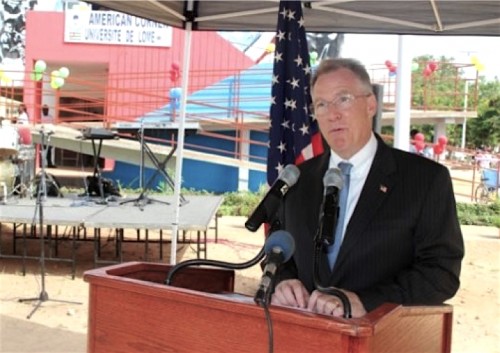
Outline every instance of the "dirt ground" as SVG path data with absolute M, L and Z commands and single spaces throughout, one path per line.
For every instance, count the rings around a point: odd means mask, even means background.
M 26 275 L 22 275 L 22 261 L 18 259 L 0 259 L 0 352 L 63 352 L 67 353 L 86 352 L 86 342 L 88 302 L 88 285 L 83 279 L 83 273 L 92 268 L 92 242 L 78 244 L 76 278 L 72 280 L 70 264 L 62 262 L 48 262 L 45 267 L 46 276 L 42 285 L 40 261 L 30 260 L 26 262 Z M 462 286 L 456 296 L 448 302 L 454 307 L 454 319 L 452 353 L 500 353 L 500 229 L 488 227 L 462 226 L 467 249 L 461 278 Z M 245 217 L 220 217 L 218 242 L 214 243 L 214 231 L 209 232 L 208 258 L 237 263 L 241 263 L 254 257 L 264 244 L 262 232 L 252 233 L 244 228 Z M 260 267 L 254 267 L 236 272 L 236 291 L 253 296 L 260 279 Z M 143 245 L 128 243 L 124 245 L 126 261 L 141 261 L 145 255 Z M 178 244 L 177 262 L 196 257 L 194 245 Z M 12 245 L 3 227 L 2 254 L 11 253 Z M 149 259 L 155 259 L 158 255 L 156 246 L 150 246 Z M 111 242 L 103 246 L 103 255 L 114 250 Z M 42 286 L 49 297 L 46 301 L 39 302 Z M 168 244 L 164 246 L 165 262 L 169 262 L 170 249 Z M 28 246 L 39 252 L 39 243 L 35 240 Z M 69 244 L 63 242 L 60 247 L 62 255 Z M 28 299 L 22 303 L 18 299 Z M 31 319 L 25 318 L 32 313 Z

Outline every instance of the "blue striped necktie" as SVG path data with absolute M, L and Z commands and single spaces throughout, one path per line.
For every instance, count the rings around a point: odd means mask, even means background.
M 340 248 L 343 239 L 342 235 L 343 235 L 344 222 L 346 215 L 347 203 L 349 191 L 350 181 L 350 172 L 353 164 L 342 162 L 338 165 L 343 175 L 344 181 L 344 185 L 340 192 L 339 205 L 339 215 L 335 232 L 334 244 L 329 247 L 328 252 L 328 257 L 330 268 L 333 270 Z

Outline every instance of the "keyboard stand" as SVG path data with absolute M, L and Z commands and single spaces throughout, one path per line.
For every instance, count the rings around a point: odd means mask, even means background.
M 155 202 L 166 204 L 170 204 L 169 202 L 153 199 L 148 196 L 147 193 L 151 188 L 154 181 L 157 175 L 162 174 L 168 186 L 174 190 L 175 186 L 174 180 L 170 176 L 165 170 L 168 162 L 176 151 L 177 146 L 173 146 L 170 152 L 163 161 L 159 161 L 149 146 L 144 140 L 143 132 L 137 132 L 136 137 L 141 144 L 141 152 L 143 158 L 145 152 L 154 165 L 156 169 L 143 188 L 141 193 L 137 198 L 121 202 L 120 204 L 124 204 L 132 202 L 142 210 L 145 205 Z M 181 193 L 180 198 L 180 206 L 181 206 L 188 202 Z M 144 168 L 144 164 L 141 169 L 142 173 L 141 177 L 141 181 L 143 180 Z

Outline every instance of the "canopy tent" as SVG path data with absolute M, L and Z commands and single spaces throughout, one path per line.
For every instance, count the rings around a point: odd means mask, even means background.
M 500 36 L 500 5 L 498 0 L 483 1 L 473 0 L 393 0 L 389 1 L 367 0 L 331 0 L 329 1 L 304 1 L 303 15 L 308 32 L 328 32 L 429 35 L 437 34 L 451 35 Z M 273 0 L 263 1 L 211 1 L 131 0 L 124 1 L 110 0 L 93 0 L 88 2 L 114 10 L 134 15 L 179 28 L 185 28 L 189 22 L 194 30 L 239 31 L 263 31 L 274 32 L 276 29 L 278 1 Z M 192 3 L 192 11 L 187 10 L 188 3 Z
M 332 0 L 330 1 L 304 1 L 303 13 L 306 31 L 313 32 L 364 33 L 429 35 L 457 35 L 496 36 L 500 35 L 500 3 L 496 0 L 485 1 L 469 0 L 393 0 L 389 1 L 367 0 Z M 192 30 L 238 31 L 276 31 L 279 0 L 255 1 L 161 0 L 92 0 L 86 2 L 102 6 L 108 9 L 130 14 L 164 24 L 185 29 L 184 55 L 182 69 L 184 73 L 189 73 L 191 36 Z M 397 85 L 402 92 L 397 99 L 397 117 L 409 115 L 410 58 L 403 56 L 403 42 L 401 38 L 400 45 L 399 75 Z M 184 139 L 184 123 L 186 112 L 186 94 L 183 94 L 180 104 L 180 116 L 176 165 L 174 198 L 179 206 L 180 197 L 182 162 Z M 177 228 L 174 223 L 172 234 L 171 263 L 175 265 L 177 245 Z M 188 92 L 188 74 L 182 75 L 182 92 Z M 401 133 L 396 138 L 396 143 L 408 137 Z M 176 207 L 175 221 L 179 219 L 179 207 Z M 404 127 L 409 131 L 409 118 Z

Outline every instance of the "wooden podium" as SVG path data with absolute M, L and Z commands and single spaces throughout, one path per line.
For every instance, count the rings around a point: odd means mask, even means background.
M 234 271 L 193 267 L 181 269 L 174 278 L 174 286 L 166 286 L 164 282 L 172 266 L 162 264 L 131 262 L 87 271 L 83 278 L 90 284 L 88 339 L 87 353 L 150 353 L 173 352 L 196 353 L 200 352 L 255 353 L 268 351 L 268 328 L 263 309 L 255 304 L 251 297 L 234 293 Z M 414 353 L 451 352 L 452 307 L 446 305 L 431 307 L 407 307 L 391 304 L 385 304 L 360 319 L 334 318 L 299 310 L 275 306 L 270 307 L 274 333 L 274 353 L 330 352 L 369 353 L 375 352 Z

